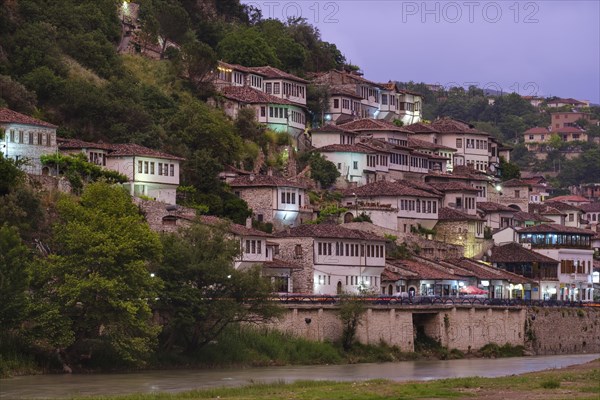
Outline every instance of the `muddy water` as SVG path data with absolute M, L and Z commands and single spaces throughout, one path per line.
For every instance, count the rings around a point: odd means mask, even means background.
M 215 387 L 248 385 L 252 383 L 281 381 L 288 382 L 299 380 L 323 380 L 346 381 L 377 379 L 386 379 L 398 381 L 413 380 L 427 380 L 443 378 L 475 376 L 495 377 L 569 366 L 583 363 L 600 358 L 600 354 L 583 355 L 540 356 L 519 358 L 453 360 L 443 361 L 411 361 L 391 363 L 343 365 L 303 366 L 233 369 L 185 370 L 151 371 L 139 373 L 79 375 L 49 375 L 20 377 L 0 380 L 0 399 L 19 399 L 42 398 L 54 399 L 74 396 L 97 395 L 110 395 L 138 393 L 175 392 Z

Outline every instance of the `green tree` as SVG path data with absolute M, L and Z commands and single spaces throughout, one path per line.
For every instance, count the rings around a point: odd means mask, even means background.
M 100 361 L 141 365 L 154 348 L 159 328 L 152 323 L 150 304 L 155 298 L 161 282 L 149 274 L 148 262 L 159 260 L 161 254 L 159 237 L 152 232 L 124 189 L 104 183 L 94 183 L 87 186 L 80 199 L 64 197 L 59 200 L 58 207 L 60 222 L 54 226 L 54 238 L 51 255 L 33 264 L 32 312 L 34 316 L 30 331 L 37 343 L 61 354 L 66 365 L 74 366 L 86 361 L 92 363 Z
M 192 353 L 216 338 L 228 326 L 235 323 L 265 321 L 279 315 L 279 307 L 268 299 L 271 292 L 270 284 L 260 276 L 260 268 L 253 268 L 244 271 L 233 269 L 234 261 L 239 254 L 239 242 L 230 238 L 227 232 L 227 225 L 219 226 L 209 226 L 196 223 L 177 234 L 165 234 L 161 236 L 164 252 L 163 261 L 156 266 L 156 273 L 164 282 L 164 287 L 159 297 L 158 308 L 165 322 L 161 338 L 161 346 L 167 350 L 185 353 Z
M 251 67 L 269 65 L 279 67 L 281 63 L 274 50 L 257 28 L 239 28 L 228 33 L 219 43 L 217 49 L 218 54 L 224 61 Z
M 578 157 L 574 159 L 564 161 L 558 176 L 558 180 L 561 186 L 565 188 L 571 185 L 577 185 L 583 183 L 592 183 L 597 182 L 600 175 L 600 148 L 596 147 L 585 151 Z
M 10 76 L 0 75 L 0 107 L 6 106 L 11 109 L 18 112 L 30 114 L 35 110 L 36 100 L 36 94 L 31 92 L 21 84 L 13 80 Z
M 358 327 L 361 323 L 361 319 L 366 310 L 365 305 L 358 296 L 343 295 L 340 300 L 338 312 L 342 323 L 342 346 L 345 351 L 350 350 L 354 344 Z
M 31 257 L 29 250 L 23 243 L 16 228 L 5 225 L 0 225 L 0 324 L 4 332 L 18 328 L 19 324 L 26 319 L 27 313 L 27 291 L 29 283 L 28 267 Z
M 328 188 L 332 186 L 340 175 L 340 173 L 337 168 L 333 163 L 329 161 L 320 154 L 315 152 L 311 154 L 308 162 L 310 166 L 311 170 L 311 177 L 314 181 L 319 183 L 323 189 Z
M 520 169 L 518 165 L 514 163 L 508 162 L 503 158 L 505 157 L 500 157 L 500 162 L 501 180 L 505 181 L 513 179 L 518 179 L 521 177 L 521 173 Z

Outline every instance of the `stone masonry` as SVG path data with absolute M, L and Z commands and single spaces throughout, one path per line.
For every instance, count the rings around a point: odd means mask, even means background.
M 291 238 L 277 238 L 277 243 L 279 243 L 279 253 L 277 257 L 282 260 L 298 265 L 302 266 L 302 269 L 293 270 L 292 275 L 292 292 L 297 293 L 312 294 L 314 285 L 314 264 L 313 259 L 314 253 L 313 242 L 313 238 L 306 238 L 295 237 Z M 297 254 L 297 245 L 299 245 L 301 250 L 301 254 Z

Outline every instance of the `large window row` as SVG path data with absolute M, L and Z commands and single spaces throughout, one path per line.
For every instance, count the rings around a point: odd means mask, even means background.
M 50 146 L 52 145 L 52 133 L 36 132 L 31 131 L 25 132 L 22 130 L 17 131 L 12 129 L 6 133 L 6 142 L 24 144 Z
M 400 199 L 400 210 L 405 211 L 415 211 L 418 213 L 424 213 L 428 214 L 430 213 L 437 214 L 437 204 L 438 204 L 436 200 L 410 200 Z
M 175 176 L 175 165 L 166 163 L 158 163 L 146 161 L 138 161 L 138 173 L 148 174 L 152 175 L 156 174 L 160 176 Z
M 369 245 L 353 243 L 335 242 L 336 243 L 328 242 L 317 242 L 317 255 L 332 256 L 355 257 L 364 257 L 373 258 L 384 258 L 385 254 L 384 245 Z

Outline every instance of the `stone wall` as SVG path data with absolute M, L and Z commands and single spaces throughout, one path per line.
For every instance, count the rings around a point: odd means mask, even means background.
M 525 329 L 525 337 L 527 346 L 534 354 L 541 355 L 581 353 L 600 353 L 600 309 L 588 307 L 589 308 L 531 308 L 527 310 L 527 321 Z
M 274 188 L 270 187 L 261 187 L 257 188 L 247 187 L 233 187 L 234 192 L 239 192 L 242 199 L 248 203 L 249 208 L 251 208 L 253 212 L 253 219 L 257 220 L 259 214 L 263 215 L 263 222 L 268 223 L 266 222 L 274 223 L 274 215 L 273 192 Z
M 314 285 L 314 268 L 313 259 L 314 257 L 313 238 L 303 238 L 293 237 L 291 238 L 278 238 L 273 240 L 279 243 L 279 252 L 276 258 L 298 265 L 302 266 L 302 269 L 296 269 L 292 271 L 292 292 L 297 293 L 312 294 Z M 301 246 L 301 254 L 296 254 L 296 245 Z
M 422 330 L 429 336 L 440 341 L 442 345 L 463 351 L 477 350 L 489 343 L 519 345 L 524 346 L 535 355 L 578 353 L 592 353 L 600 351 L 600 310 L 581 308 L 560 309 L 562 308 L 529 309 L 518 307 L 460 306 L 397 306 L 369 305 L 362 317 L 357 332 L 357 340 L 363 343 L 378 344 L 382 341 L 390 345 L 396 345 L 403 351 L 414 351 L 414 340 L 417 330 Z M 268 325 L 269 327 L 295 336 L 318 341 L 332 341 L 339 340 L 342 334 L 342 325 L 339 319 L 337 306 L 333 305 L 286 305 L 287 311 L 281 319 Z
M 143 200 L 134 196 L 133 201 L 139 207 L 150 227 L 153 231 L 160 232 L 176 232 L 181 227 L 188 226 L 196 216 L 195 210 L 187 207 L 171 205 L 156 201 Z

